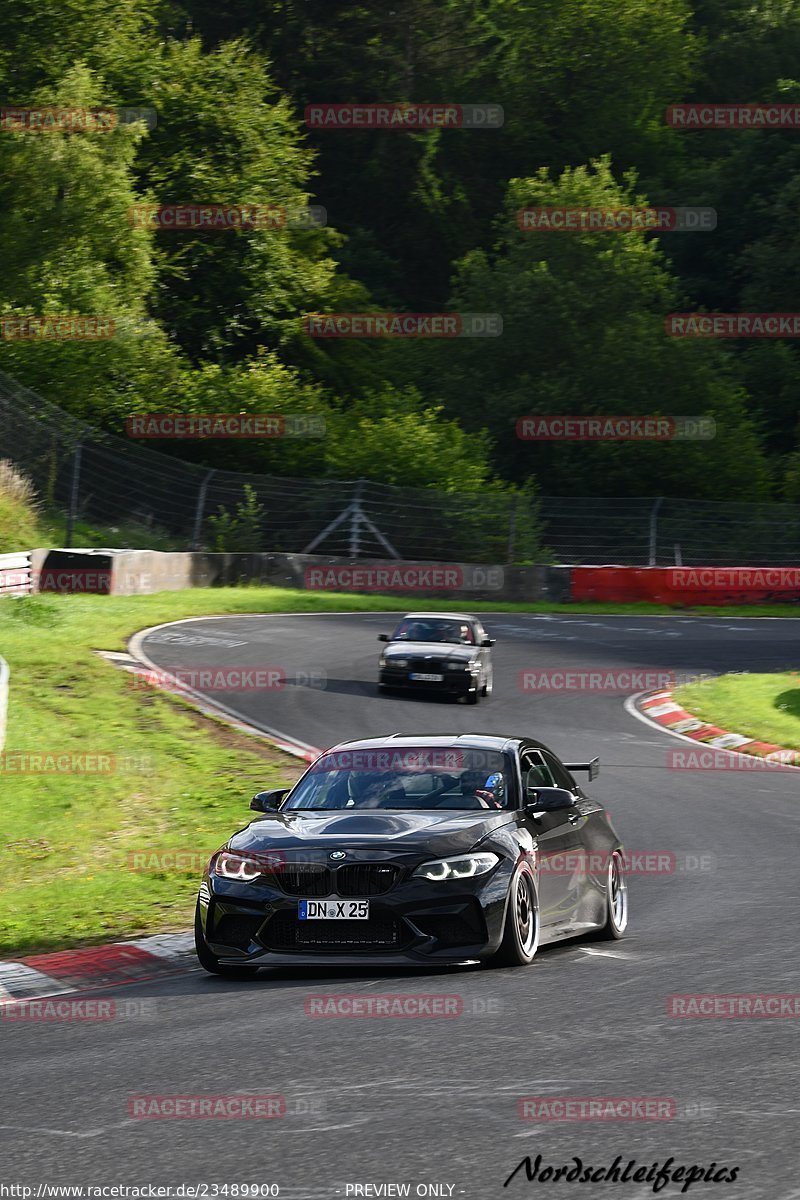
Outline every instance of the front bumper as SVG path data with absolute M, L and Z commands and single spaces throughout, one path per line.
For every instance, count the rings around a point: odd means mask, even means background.
M 408 869 L 387 893 L 369 896 L 370 914 L 368 920 L 298 920 L 299 896 L 289 896 L 275 884 L 258 881 L 249 885 L 206 875 L 200 890 L 200 920 L 209 949 L 222 964 L 263 966 L 305 963 L 347 964 L 453 963 L 488 958 L 498 949 L 502 937 L 506 900 L 513 864 L 504 859 L 486 877 L 441 883 L 411 877 Z M 335 893 L 323 898 L 340 899 Z
M 411 675 L 415 673 L 425 673 L 402 668 L 386 667 L 379 670 L 379 683 L 382 687 L 408 689 L 423 692 L 447 693 L 461 696 L 476 691 L 479 685 L 480 674 L 464 670 L 435 672 L 443 675 L 443 679 L 439 681 L 412 679 Z

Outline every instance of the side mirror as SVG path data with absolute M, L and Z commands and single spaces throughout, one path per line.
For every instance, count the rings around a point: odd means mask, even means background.
M 282 801 L 290 789 L 262 791 L 254 796 L 250 803 L 250 809 L 260 812 L 266 813 L 278 811 Z
M 390 637 L 386 634 L 379 634 L 376 639 L 381 642 L 390 642 Z
M 529 789 L 526 799 L 526 809 L 534 813 L 564 810 L 575 806 L 577 799 L 575 795 L 567 789 L 556 787 L 536 787 Z
M 490 647 L 496 644 L 496 639 L 490 638 L 485 638 L 481 643 L 481 647 Z

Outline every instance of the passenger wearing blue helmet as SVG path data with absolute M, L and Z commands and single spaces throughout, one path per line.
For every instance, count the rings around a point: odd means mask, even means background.
M 505 808 L 506 792 L 504 777 L 500 771 L 490 774 L 481 787 L 474 793 L 490 807 L 500 809 Z

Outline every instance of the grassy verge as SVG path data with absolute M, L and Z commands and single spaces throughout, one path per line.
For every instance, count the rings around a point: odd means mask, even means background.
M 141 597 L 63 596 L 47 595 L 0 601 L 0 651 L 12 667 L 12 679 L 6 752 L 106 753 L 128 762 L 129 773 L 41 775 L 2 771 L 3 817 L 0 869 L 4 895 L 0 910 L 0 955 L 5 956 L 189 927 L 200 862 L 234 829 L 246 823 L 248 796 L 259 787 L 277 787 L 294 779 L 302 768 L 301 763 L 219 723 L 199 717 L 189 706 L 171 697 L 132 690 L 129 677 L 92 652 L 96 650 L 124 650 L 129 635 L 144 627 L 185 617 L 221 614 L 296 611 L 397 611 L 420 602 L 401 597 L 340 595 L 267 588 L 203 589 Z M 649 606 L 520 604 L 503 606 L 507 612 L 653 613 Z M 190 856 L 187 869 L 133 870 L 132 855 L 177 852 Z M 449 609 L 454 602 L 425 600 L 426 608 Z M 469 609 L 487 611 L 498 605 L 468 604 Z M 777 616 L 777 609 L 764 607 L 764 615 Z
M 723 729 L 791 749 L 800 749 L 800 674 L 795 673 L 727 675 L 686 685 L 675 692 L 676 701 L 693 714 Z

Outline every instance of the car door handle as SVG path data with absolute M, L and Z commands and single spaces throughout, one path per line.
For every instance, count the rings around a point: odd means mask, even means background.
M 582 819 L 580 815 L 576 814 L 570 813 L 567 818 L 570 824 L 577 825 Z

